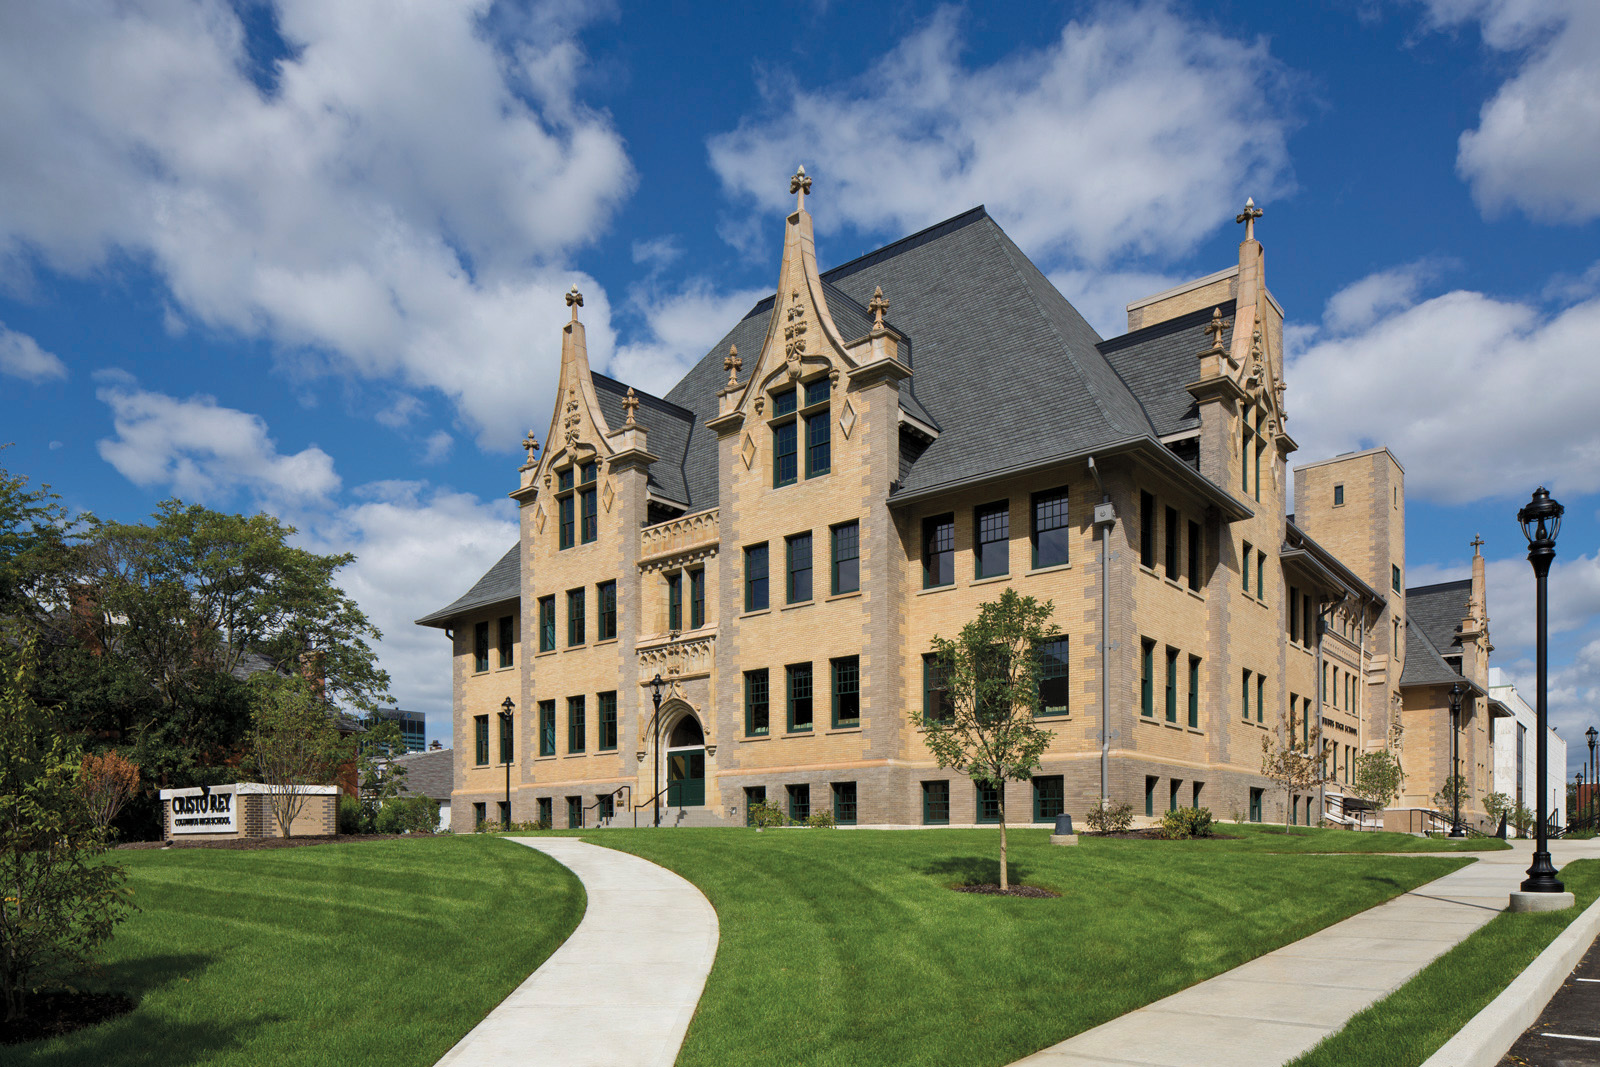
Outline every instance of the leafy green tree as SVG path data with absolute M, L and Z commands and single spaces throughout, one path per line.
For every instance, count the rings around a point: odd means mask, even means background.
M 1432 800 L 1436 809 L 1443 813 L 1453 813 L 1457 799 L 1463 809 L 1467 807 L 1471 799 L 1470 788 L 1465 778 L 1459 775 L 1453 775 L 1446 778 L 1440 789 L 1433 795 Z
M 925 718 L 919 708 L 911 714 L 913 723 L 924 732 L 924 740 L 939 766 L 964 773 L 981 786 L 991 786 L 999 792 L 1000 886 L 1008 889 L 1005 782 L 1030 780 L 1053 734 L 1033 722 L 1039 699 L 1038 664 L 1034 649 L 1060 636 L 1051 622 L 1053 603 L 1041 603 L 1008 587 L 998 600 L 980 605 L 978 617 L 964 626 L 955 639 L 933 636 L 931 646 L 943 684 L 944 718 Z
M 124 869 L 100 859 L 105 840 L 80 789 L 81 748 L 62 731 L 53 711 L 32 700 L 30 679 L 35 657 L 34 640 L 18 638 L 14 632 L 0 634 L 0 898 L 0 985 L 3 989 L 7 1022 L 24 1014 L 28 993 L 82 971 L 131 906 Z
M 1284 827 L 1287 834 L 1289 826 L 1294 793 L 1308 792 L 1330 779 L 1325 761 L 1314 752 L 1320 745 L 1320 737 L 1314 733 L 1311 746 L 1303 747 L 1294 743 L 1291 735 L 1281 740 L 1272 733 L 1262 736 L 1262 774 L 1285 790 Z
M 1353 785 L 1355 793 L 1373 804 L 1380 812 L 1393 804 L 1400 794 L 1405 778 L 1398 755 L 1391 748 L 1362 754 L 1357 757 Z
M 251 765 L 268 789 L 268 803 L 284 838 L 292 837 L 292 825 L 310 795 L 307 786 L 332 784 L 341 765 L 351 757 L 351 744 L 340 735 L 327 705 L 310 679 L 262 674 L 253 677 L 249 685 L 252 706 Z
M 0 468 L 0 617 L 27 618 L 36 622 L 42 620 L 52 607 L 65 606 L 72 558 L 71 536 L 77 527 L 48 485 L 30 489 L 28 480 Z

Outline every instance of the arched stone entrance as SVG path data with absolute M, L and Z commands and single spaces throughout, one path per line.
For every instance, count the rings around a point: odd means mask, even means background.
M 699 807 L 705 805 L 705 740 L 703 728 L 694 714 L 686 709 L 684 714 L 668 728 L 666 737 L 667 790 L 666 803 L 672 807 Z

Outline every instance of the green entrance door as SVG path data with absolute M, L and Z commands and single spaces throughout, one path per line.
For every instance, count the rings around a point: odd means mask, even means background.
M 668 782 L 667 803 L 672 806 L 703 806 L 705 802 L 705 753 L 703 748 L 699 749 L 672 751 L 668 752 Z

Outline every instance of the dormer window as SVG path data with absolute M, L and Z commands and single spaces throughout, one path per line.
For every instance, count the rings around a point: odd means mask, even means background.
M 774 488 L 796 483 L 798 470 L 797 453 L 798 427 L 795 415 L 797 408 L 798 395 L 796 389 L 792 388 L 773 394 L 773 414 L 772 429 L 774 445 Z
M 565 550 L 580 542 L 586 544 L 597 540 L 598 524 L 597 501 L 598 463 L 588 463 L 577 467 L 570 467 L 558 472 L 557 494 L 558 504 L 558 549 Z
M 830 397 L 831 381 L 824 376 L 796 388 L 789 388 L 772 394 L 773 412 L 771 423 L 774 446 L 774 462 L 773 483 L 775 488 L 793 484 L 799 479 L 802 462 L 800 452 L 800 427 L 804 425 L 804 475 L 807 479 L 828 473 L 831 469 Z

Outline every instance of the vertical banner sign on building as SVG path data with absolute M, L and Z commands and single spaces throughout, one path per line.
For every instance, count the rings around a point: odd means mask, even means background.
M 235 793 L 213 791 L 208 794 L 202 794 L 171 797 L 173 833 L 233 833 L 238 831 Z

